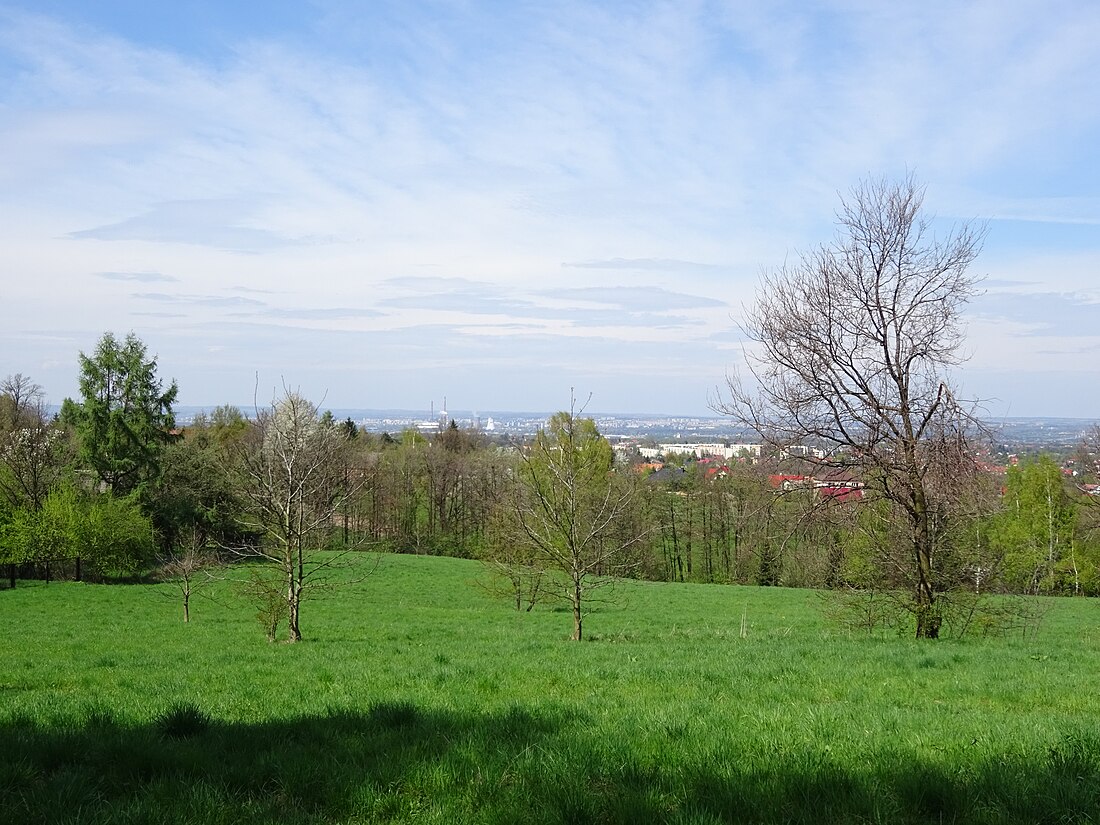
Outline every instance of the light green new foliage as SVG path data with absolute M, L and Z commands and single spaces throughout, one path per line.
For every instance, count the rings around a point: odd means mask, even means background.
M 132 498 L 117 498 L 105 493 L 91 493 L 79 490 L 69 484 L 61 484 L 47 495 L 39 511 L 19 510 L 3 533 L 5 543 L 15 560 L 43 562 L 52 560 L 81 558 L 92 576 L 124 576 L 136 574 L 151 557 L 153 540 L 152 525 Z
M 1092 687 L 1100 660 L 1097 607 L 1089 600 L 1053 600 L 1038 635 L 926 643 L 895 636 L 850 636 L 827 625 L 811 592 L 770 588 L 623 582 L 582 644 L 568 643 L 560 607 L 518 613 L 476 587 L 477 565 L 454 559 L 384 556 L 379 572 L 314 604 L 310 637 L 298 645 L 268 645 L 247 604 L 233 600 L 229 585 L 212 587 L 215 599 L 197 602 L 191 624 L 179 623 L 176 603 L 155 596 L 152 586 L 29 585 L 1 593 L 0 688 L 0 821 L 315 822 L 1086 822 L 1100 807 L 1100 700 Z
M 1065 486 L 1060 467 L 1049 455 L 1042 455 L 1037 460 L 1008 468 L 1003 510 L 994 521 L 992 534 L 994 543 L 1004 554 L 1005 577 L 1010 587 L 1019 592 L 1049 592 L 1059 589 L 1069 589 L 1058 575 L 1060 563 L 1071 556 L 1077 512 Z
M 593 590 L 604 586 L 609 576 L 625 575 L 637 564 L 637 554 L 632 551 L 644 532 L 633 524 L 633 484 L 613 474 L 613 451 L 591 418 L 580 418 L 573 409 L 554 414 L 546 428 L 540 429 L 529 452 L 524 453 L 517 474 L 519 483 L 515 501 L 516 540 L 528 546 L 536 568 L 560 573 L 567 582 L 564 595 L 573 607 L 573 640 L 581 642 L 583 621 Z

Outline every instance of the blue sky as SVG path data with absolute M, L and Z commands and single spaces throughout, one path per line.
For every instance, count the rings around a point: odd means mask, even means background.
M 966 395 L 984 399 L 991 415 L 1100 417 L 1100 105 L 1100 5 L 1090 2 L 775 3 L 273 2 L 0 2 L 0 240 L 5 251 L 0 313 L 0 374 L 23 372 L 42 384 L 54 403 L 76 392 L 78 351 L 90 351 L 105 329 L 142 336 L 186 404 L 263 403 L 283 381 L 332 407 L 425 408 L 446 398 L 455 410 L 553 410 L 592 392 L 591 411 L 706 413 L 708 398 L 743 358 L 737 324 L 761 274 L 832 236 L 837 197 L 865 177 L 914 175 L 927 185 L 926 206 L 944 226 L 974 217 L 989 222 L 985 250 L 975 266 L 986 291 L 968 307 L 967 363 L 954 376 Z

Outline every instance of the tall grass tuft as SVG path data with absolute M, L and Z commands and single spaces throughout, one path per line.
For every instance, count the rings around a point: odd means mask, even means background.
M 198 736 L 208 730 L 211 724 L 211 718 L 195 705 L 189 702 L 177 702 L 156 718 L 154 725 L 161 736 L 171 739 L 185 739 Z

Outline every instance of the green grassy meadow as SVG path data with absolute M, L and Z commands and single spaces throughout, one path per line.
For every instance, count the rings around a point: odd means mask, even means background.
M 718 822 L 1046 823 L 1100 821 L 1100 608 L 1093 600 L 1053 600 L 1038 634 L 924 643 L 895 636 L 850 636 L 825 624 L 814 593 L 802 590 L 628 582 L 584 622 L 589 641 L 571 643 L 571 614 L 547 607 L 518 614 L 474 584 L 482 569 L 472 561 L 385 555 L 374 575 L 304 604 L 300 645 L 269 644 L 249 605 L 222 583 L 193 603 L 191 624 L 182 624 L 179 603 L 154 585 L 21 584 L 0 597 L 0 822 L 222 823 L 405 822 L 451 823 Z

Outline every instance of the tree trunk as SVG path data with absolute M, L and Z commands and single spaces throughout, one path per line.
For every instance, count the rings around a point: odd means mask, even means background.
M 687 505 L 687 522 L 684 529 L 685 537 L 685 545 L 686 571 L 688 579 L 691 579 L 693 574 L 693 553 L 692 542 L 694 531 L 694 511 L 692 494 L 689 492 L 686 497 Z M 681 572 L 681 581 L 685 580 Z
M 299 612 L 300 598 L 296 595 L 291 598 L 288 602 L 288 642 L 297 642 L 302 639 L 299 627 Z
M 16 575 L 17 569 L 15 563 L 10 563 L 8 566 L 8 570 L 10 583 L 10 587 L 14 589 L 16 586 Z
M 683 570 L 683 561 L 680 552 L 676 526 L 676 522 L 675 499 L 670 497 L 669 502 L 670 523 L 672 544 L 672 550 L 673 568 L 672 573 L 674 581 L 678 579 L 681 583 L 684 579 Z
M 916 451 L 916 442 L 911 424 L 906 420 L 907 439 L 904 446 L 904 455 L 908 470 L 909 499 L 911 503 L 910 521 L 917 576 L 915 594 L 916 638 L 938 639 L 942 619 L 935 605 L 936 597 L 933 579 L 933 558 L 934 544 L 931 526 L 931 516 L 924 481 L 920 474 Z
M 348 501 L 350 487 L 349 482 L 349 468 L 345 463 L 344 472 L 344 488 L 343 493 L 344 497 L 343 508 L 343 543 L 346 548 L 349 543 L 349 524 Z
M 287 596 L 288 642 L 297 642 L 301 640 L 301 636 L 299 624 L 299 616 L 301 596 L 301 582 L 295 578 L 296 568 L 292 568 L 288 573 Z
M 582 589 L 580 581 L 574 578 L 572 594 L 572 600 L 574 623 L 574 630 L 571 638 L 575 641 L 582 641 L 582 616 L 581 609 Z
M 915 549 L 918 578 L 915 594 L 916 638 L 938 639 L 941 619 L 935 605 L 936 598 L 932 583 L 931 568 L 931 554 L 926 544 L 922 541 L 918 541 Z

